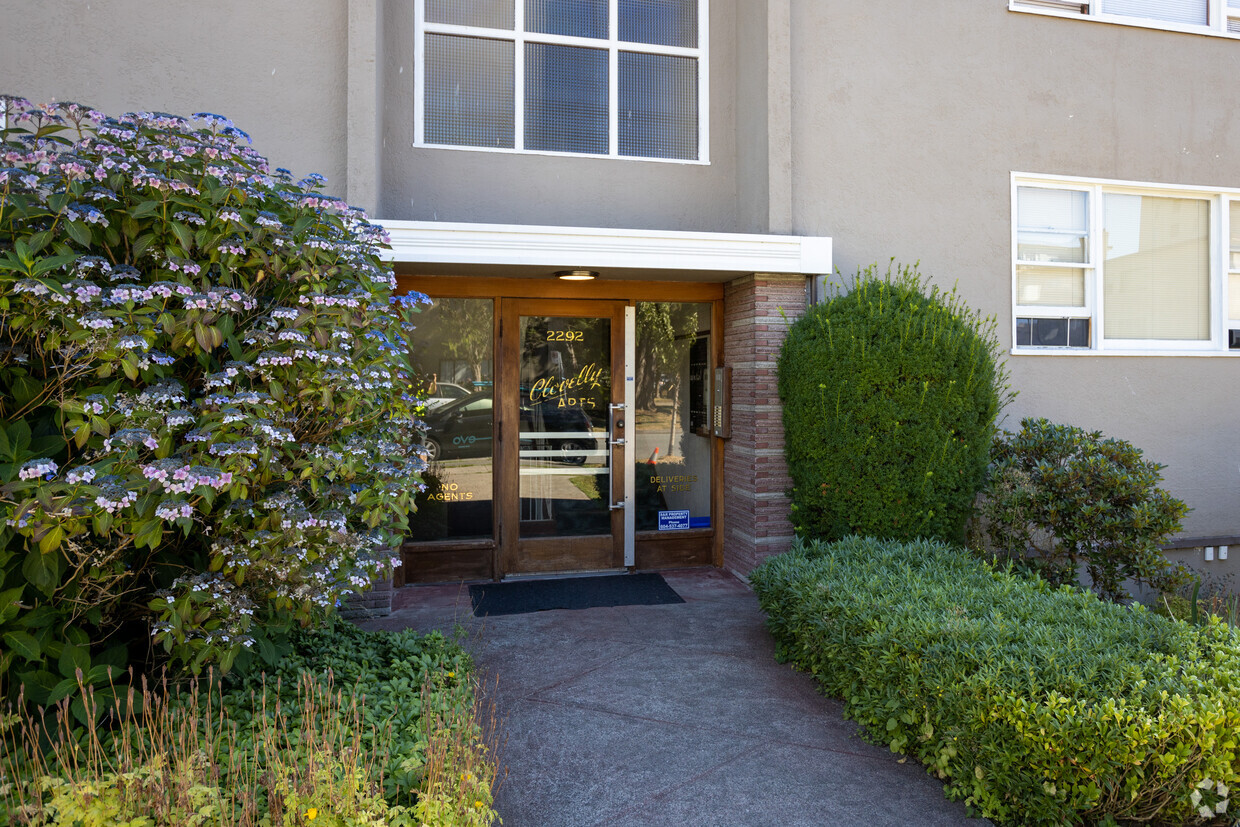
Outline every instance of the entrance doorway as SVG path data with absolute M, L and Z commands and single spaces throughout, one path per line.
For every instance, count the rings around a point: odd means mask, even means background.
M 506 303 L 501 321 L 501 443 L 505 449 L 500 458 L 501 477 L 500 526 L 501 567 L 504 574 L 620 569 L 626 566 L 625 473 L 630 446 L 625 439 L 625 305 L 619 302 L 522 300 Z M 516 538 L 504 537 L 515 526 Z
M 434 300 L 419 324 L 411 360 L 426 400 L 427 491 L 419 496 L 402 553 L 405 583 L 718 564 L 721 444 L 712 436 L 708 414 L 721 308 L 718 285 L 659 285 L 637 282 L 575 288 L 584 295 L 564 297 L 565 285 L 521 279 L 459 279 L 420 277 L 408 285 Z

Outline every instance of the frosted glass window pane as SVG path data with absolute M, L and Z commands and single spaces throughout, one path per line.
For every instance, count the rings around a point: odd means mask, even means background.
M 1110 339 L 1208 340 L 1210 331 L 1209 316 L 1210 271 L 1209 250 L 1209 201 L 1200 199 L 1109 194 L 1104 196 L 1104 217 L 1106 237 L 1106 261 L 1104 271 L 1104 337 Z
M 538 33 L 606 39 L 608 35 L 608 0 L 525 0 L 526 30 Z
M 1017 304 L 1036 306 L 1081 307 L 1085 306 L 1085 270 L 1076 268 L 1061 268 L 1017 266 Z
M 426 0 L 426 18 L 428 22 L 512 30 L 514 26 L 515 7 L 512 0 Z
M 425 136 L 427 143 L 488 147 L 514 147 L 514 43 L 506 41 L 432 34 L 426 35 Z
M 1185 24 L 1208 25 L 1208 0 L 1102 0 L 1100 9 L 1102 13 L 1138 17 Z
M 698 44 L 698 30 L 697 26 L 698 10 L 696 0 L 619 0 L 619 38 L 624 41 L 691 48 L 696 48 Z
M 1231 273 L 1228 280 L 1229 290 L 1229 318 L 1233 320 L 1240 320 L 1240 274 L 1236 273 Z
M 1018 230 L 1017 235 L 1017 258 L 1022 261 L 1036 261 L 1082 263 L 1088 262 L 1088 196 L 1086 192 L 1030 187 L 1019 187 L 1017 193 Z
M 607 154 L 608 149 L 608 56 L 605 50 L 527 42 L 525 57 L 525 148 L 533 150 Z
M 697 59 L 637 53 L 621 52 L 618 57 L 619 74 L 618 129 L 620 155 L 632 156 L 685 159 L 698 158 L 698 66 Z

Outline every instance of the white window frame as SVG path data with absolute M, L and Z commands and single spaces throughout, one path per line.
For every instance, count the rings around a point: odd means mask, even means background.
M 1240 27 L 1240 8 L 1229 6 L 1227 0 L 1208 0 L 1208 25 L 1191 25 L 1127 15 L 1101 13 L 1101 0 L 1008 0 L 1008 11 L 1087 20 L 1098 22 L 1169 31 L 1240 39 L 1240 32 L 1232 32 L 1227 29 L 1229 23 Z
M 1011 240 L 1010 257 L 1012 354 L 1065 355 L 1113 355 L 1240 356 L 1240 350 L 1228 350 L 1228 330 L 1239 325 L 1229 319 L 1228 286 L 1230 243 L 1230 210 L 1233 203 L 1240 207 L 1240 189 L 1178 186 L 1129 181 L 1013 172 L 1011 176 L 1010 211 Z M 1106 308 L 1102 292 L 1103 275 L 1105 271 L 1104 194 L 1117 194 L 1191 198 L 1205 200 L 1209 203 L 1210 335 L 1207 340 L 1116 339 L 1108 340 L 1104 337 Z M 1075 266 L 1085 271 L 1085 307 L 1049 307 L 1018 304 L 1018 190 L 1022 186 L 1087 192 L 1088 262 Z M 1016 334 L 1018 318 L 1090 318 L 1090 347 L 1049 347 L 1017 344 Z
M 414 0 L 415 20 L 414 56 L 414 147 L 515 154 L 586 158 L 602 158 L 695 165 L 709 165 L 709 0 L 698 0 L 698 47 L 689 48 L 630 42 L 619 40 L 619 0 L 608 0 L 608 39 L 545 34 L 524 31 L 525 0 L 514 0 L 514 26 L 512 30 L 434 23 L 426 20 L 425 0 Z M 425 115 L 425 41 L 427 33 L 454 35 L 514 42 L 514 147 L 491 147 L 430 143 L 424 139 Z M 608 99 L 609 151 L 604 154 L 524 149 L 525 46 L 527 42 L 590 48 L 608 52 Z M 619 154 L 618 123 L 618 57 L 620 51 L 691 58 L 698 62 L 698 150 L 696 159 L 664 158 Z

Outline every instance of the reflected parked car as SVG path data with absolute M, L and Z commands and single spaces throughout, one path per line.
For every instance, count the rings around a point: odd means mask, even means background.
M 462 399 L 470 395 L 472 391 L 461 385 L 450 382 L 436 382 L 432 393 L 423 401 L 427 411 L 434 410 L 452 402 Z
M 521 408 L 521 433 L 526 434 L 537 432 L 546 436 L 522 439 L 520 447 L 524 449 L 551 449 L 559 452 L 555 459 L 566 464 L 583 465 L 587 458 L 584 452 L 597 449 L 600 443 L 591 436 L 585 436 L 594 432 L 592 421 L 581 407 L 559 407 L 548 403 L 543 405 Z
M 422 418 L 429 427 L 424 439 L 429 461 L 492 455 L 494 409 L 492 391 L 488 388 L 428 411 Z M 567 464 L 582 465 L 587 460 L 584 452 L 599 448 L 598 440 L 584 435 L 593 433 L 593 423 L 582 408 L 562 408 L 547 406 L 521 407 L 520 433 L 540 432 L 546 435 L 535 438 L 523 438 L 519 444 L 522 449 L 552 449 L 559 452 L 556 460 Z
M 477 456 L 490 456 L 492 452 L 493 430 L 493 402 L 491 388 L 443 404 L 426 412 L 422 418 L 428 427 L 424 440 L 429 462 L 433 462 L 444 459 Z M 448 383 L 440 383 L 441 388 Z

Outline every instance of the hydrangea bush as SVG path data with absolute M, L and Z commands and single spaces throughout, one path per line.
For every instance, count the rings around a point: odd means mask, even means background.
M 378 256 L 385 234 L 359 210 L 321 192 L 321 176 L 295 181 L 287 169 L 270 170 L 244 133 L 220 116 L 131 113 L 115 118 L 72 103 L 41 106 L 5 96 L 6 123 L 0 134 L 0 493 L 0 674 L 14 674 L 39 703 L 69 695 L 78 668 L 89 682 L 144 653 L 132 646 L 138 628 L 174 660 L 196 671 L 211 662 L 227 670 L 241 651 L 254 645 L 270 654 L 265 632 L 317 619 L 391 565 L 425 464 L 417 452 L 406 338 L 419 296 L 392 297 L 394 277 Z

